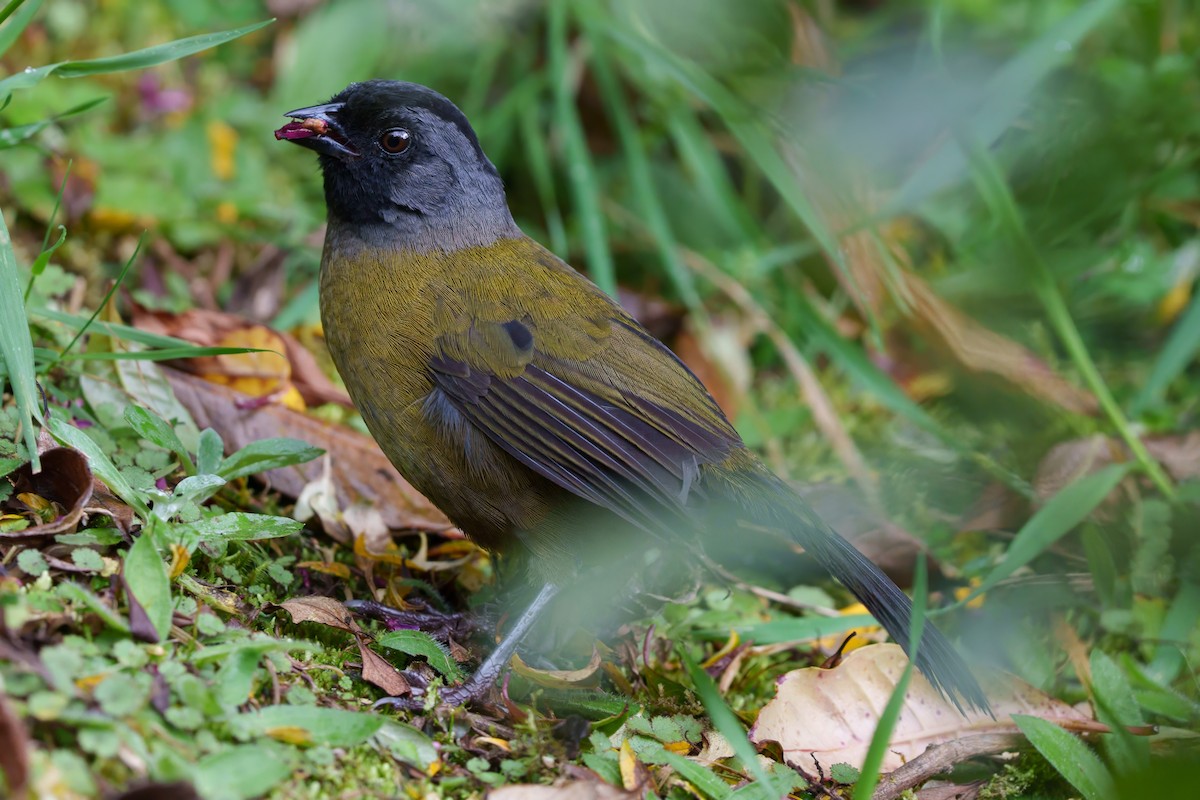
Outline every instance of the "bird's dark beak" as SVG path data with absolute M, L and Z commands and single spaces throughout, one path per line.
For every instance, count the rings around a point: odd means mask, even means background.
M 342 129 L 337 122 L 337 114 L 343 107 L 343 103 L 331 103 L 289 111 L 284 115 L 293 119 L 275 132 L 275 139 L 294 142 L 322 154 L 343 158 L 357 158 L 360 154 L 351 147 Z

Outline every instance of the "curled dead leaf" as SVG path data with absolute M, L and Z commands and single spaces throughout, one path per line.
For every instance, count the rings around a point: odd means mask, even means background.
M 41 454 L 41 472 L 34 473 L 30 464 L 23 465 L 5 478 L 14 487 L 10 497 L 0 505 L 0 514 L 19 514 L 35 522 L 22 530 L 0 532 L 0 538 L 29 540 L 73 532 L 79 523 L 92 496 L 94 484 L 94 477 L 83 454 L 69 447 L 52 447 Z
M 580 669 L 570 670 L 540 670 L 529 666 L 515 653 L 512 660 L 512 668 L 514 672 L 538 685 L 550 688 L 576 688 L 593 684 L 600 669 L 601 661 L 601 655 L 598 649 L 594 648 L 588 664 Z
M 762 709 L 750 735 L 755 744 L 778 741 L 788 763 L 812 775 L 841 762 L 860 768 L 884 707 L 907 665 L 907 657 L 898 645 L 884 644 L 862 648 L 847 655 L 838 667 L 831 669 L 808 668 L 792 671 L 778 681 L 775 698 Z M 974 734 L 1020 732 L 1011 719 L 1012 714 L 1033 715 L 1079 732 L 1105 732 L 1107 728 L 1076 709 L 1007 674 L 994 671 L 985 675 L 982 682 L 996 717 L 973 711 L 962 715 L 919 673 L 915 672 L 881 770 L 892 771 L 922 753 L 928 746 Z

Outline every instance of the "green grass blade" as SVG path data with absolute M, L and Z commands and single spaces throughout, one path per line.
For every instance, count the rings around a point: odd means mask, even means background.
M 252 348 L 226 347 L 209 347 L 194 345 L 153 350 L 97 352 L 82 352 L 65 355 L 62 360 L 103 361 L 127 360 L 138 361 L 158 361 L 261 352 L 271 352 L 283 355 L 277 351 Z
M 1196 294 L 1184 314 L 1174 327 L 1161 351 L 1156 359 L 1148 377 L 1133 402 L 1129 412 L 1133 416 L 1137 416 L 1152 406 L 1162 402 L 1163 397 L 1170 383 L 1181 374 L 1200 352 L 1200 294 Z
M 15 256 L 6 223 L 0 214 L 0 355 L 3 359 L 16 404 L 22 439 L 35 470 L 41 469 L 36 446 L 37 435 L 33 421 L 43 419 L 38 402 L 38 392 L 33 356 L 33 346 L 23 301 L 23 294 Z
M 551 250 L 564 260 L 569 254 L 569 243 L 564 222 L 555 187 L 552 163 L 543 132 L 540 107 L 536 102 L 523 104 L 518 111 L 518 122 L 533 183 L 542 207 Z
M 881 776 L 880 769 L 889 746 L 891 737 L 899 718 L 911 681 L 918 649 L 925 622 L 927 583 L 927 566 L 924 558 L 918 558 L 914 575 L 912 625 L 909 635 L 909 660 L 881 715 L 862 765 L 860 778 L 854 786 L 853 800 L 870 800 Z
M 963 603 L 989 590 L 1022 566 L 1026 565 L 1078 525 L 1111 493 L 1130 470 L 1131 464 L 1112 464 L 1073 482 L 1054 495 L 1021 529 L 1011 543 L 1005 557 Z
M 675 237 L 652 181 L 650 163 L 642 144 L 637 126 L 627 107 L 627 102 L 614 71 L 602 37 L 593 35 L 594 50 L 591 61 L 592 70 L 610 118 L 616 130 L 638 209 L 656 246 L 659 256 L 681 299 L 694 312 L 701 309 L 701 302 L 693 276 L 678 256 Z
M 568 63 L 568 25 L 571 5 L 565 0 L 551 0 L 548 13 L 548 53 L 550 74 L 556 77 L 553 88 L 556 125 L 563 139 L 565 160 L 569 166 L 567 173 L 581 227 L 589 273 L 592 279 L 602 290 L 615 298 L 617 289 L 614 264 L 608 243 L 605 221 L 600 204 L 601 191 L 595 176 L 595 171 L 575 102 L 572 83 L 574 72 Z
M 1092 0 L 1048 30 L 997 71 L 977 96 L 974 117 L 958 121 L 974 139 L 985 146 L 991 146 L 1026 110 L 1030 94 L 1054 70 L 1066 63 L 1074 54 L 1080 41 L 1121 4 L 1121 0 Z M 909 210 L 937 191 L 963 179 L 967 175 L 968 159 L 964 151 L 951 140 L 947 140 L 910 175 L 880 215 L 886 218 Z
M 53 416 L 47 423 L 47 427 L 56 439 L 63 444 L 74 448 L 84 454 L 94 474 L 104 482 L 113 493 L 139 513 L 143 520 L 148 520 L 150 516 L 149 509 L 141 494 L 136 491 L 103 450 L 85 433 L 68 422 Z
M 0 97 L 17 90 L 28 89 L 51 75 L 70 78 L 140 69 L 183 58 L 230 41 L 263 28 L 275 20 L 266 20 L 258 23 L 227 31 L 202 34 L 116 56 L 80 61 L 61 62 L 17 73 L 0 81 Z
M 43 0 L 11 0 L 0 12 L 0 55 L 3 55 L 15 43 L 41 7 Z
M 1103 411 L 1126 444 L 1142 470 L 1165 496 L 1173 499 L 1175 492 L 1171 481 L 1162 468 L 1151 456 L 1119 406 L 1100 373 L 1081 336 L 1055 278 L 1030 236 L 1019 207 L 995 158 L 965 131 L 958 131 L 958 141 L 970 158 L 973 178 L 978 191 L 1002 230 L 1011 240 L 1016 261 L 1024 265 L 1033 289 L 1044 309 L 1053 329 L 1089 388 L 1096 397 Z
M 1069 782 L 1079 791 L 1085 800 L 1115 800 L 1116 792 L 1112 777 L 1097 755 L 1074 735 L 1051 722 L 1035 717 L 1016 714 L 1012 719 L 1042 756 Z
M 776 781 L 761 764 L 744 728 L 722 697 L 714 681 L 687 653 L 680 651 L 680 655 L 690 677 L 697 695 L 703 704 L 715 729 L 726 739 L 744 768 L 750 770 L 758 781 L 765 787 L 769 787 L 773 796 L 782 797 L 786 795 L 789 787 L 778 787 Z

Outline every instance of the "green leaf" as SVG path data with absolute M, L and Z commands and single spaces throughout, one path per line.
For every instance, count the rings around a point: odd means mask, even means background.
M 235 347 L 205 347 L 192 345 L 186 347 L 143 350 L 96 352 L 76 352 L 64 354 L 64 360 L 98 361 L 162 361 L 192 358 L 262 352 L 277 352 L 263 349 Z
M 40 551 L 35 549 L 27 549 L 20 552 L 17 558 L 17 565 L 20 570 L 31 577 L 38 577 L 48 571 L 49 567 L 44 557 Z
M 197 454 L 197 471 L 202 474 L 216 474 L 224 455 L 224 444 L 219 434 L 211 428 L 206 428 L 200 433 Z
M 295 767 L 293 758 L 284 747 L 252 744 L 233 747 L 202 758 L 196 763 L 191 776 L 200 795 L 209 800 L 249 800 L 263 795 L 290 775 Z
M 1149 742 L 1148 738 L 1132 736 L 1123 726 L 1145 724 L 1132 688 L 1123 673 L 1114 661 L 1100 649 L 1094 649 L 1091 654 L 1090 665 L 1094 703 L 1098 719 L 1111 727 L 1113 731 L 1102 739 L 1102 744 L 1116 773 L 1120 775 L 1133 775 L 1149 765 Z
M 812 640 L 845 632 L 855 628 L 873 624 L 873 617 L 866 614 L 826 617 L 821 616 L 781 618 L 762 623 L 737 628 L 738 633 L 745 639 L 760 645 Z M 719 634 L 713 638 L 723 639 L 728 637 L 728 631 L 713 633 Z
M 68 117 L 83 113 L 105 102 L 108 98 L 101 97 L 84 102 L 65 111 L 33 123 L 0 130 L 0 149 L 5 149 L 16 146 L 32 138 L 45 129 Z M 35 275 L 40 273 L 37 269 L 38 265 L 44 266 L 49 257 L 59 245 L 65 241 L 65 234 L 55 246 L 45 250 L 39 255 L 32 271 Z M 64 233 L 66 229 L 60 226 Z
M 1077 51 L 1076 45 L 1098 24 L 1121 4 L 1121 0 L 1091 0 L 1025 47 L 990 79 L 976 98 L 974 108 L 979 110 L 972 119 L 961 121 L 971 137 L 985 146 L 991 146 L 1027 109 L 1031 93 L 1050 73 L 1071 59 Z M 922 158 L 920 166 L 894 195 L 883 214 L 888 217 L 908 210 L 935 192 L 965 177 L 967 173 L 967 157 L 952 137 L 944 137 L 939 148 Z
M 1075 736 L 1056 725 L 1040 718 L 1024 715 L 1013 715 L 1012 719 L 1042 756 L 1069 782 L 1079 791 L 1085 800 L 1115 800 L 1116 793 L 1112 778 L 1097 755 Z
M 42 419 L 33 360 L 33 348 L 23 301 L 23 294 L 15 256 L 6 223 L 0 214 L 0 358 L 4 363 L 17 408 L 18 421 L 25 446 L 35 472 L 40 471 L 40 459 L 37 452 L 37 431 L 33 421 Z
M 124 415 L 125 419 L 140 437 L 149 441 L 158 446 L 175 453 L 180 459 L 182 465 L 189 475 L 195 475 L 197 470 L 173 426 L 155 414 L 138 405 L 131 405 L 126 408 Z
M 176 526 L 198 537 L 200 541 L 231 540 L 239 541 L 278 538 L 293 535 L 303 528 L 303 524 L 291 518 L 242 512 L 229 512 L 191 523 Z
M 456 682 L 463 680 L 462 671 L 446 650 L 430 636 L 422 631 L 410 630 L 397 630 L 378 637 L 376 641 L 380 646 L 399 651 L 412 656 L 424 657 L 434 669 L 449 681 Z
M 1135 416 L 1161 401 L 1168 387 L 1196 357 L 1200 349 L 1200 294 L 1196 294 L 1186 311 L 1174 327 L 1154 362 L 1149 375 L 1145 380 L 1130 409 L 1130 414 Z
M 104 482 L 112 492 L 137 511 L 146 520 L 151 514 L 143 498 L 129 483 L 109 458 L 89 436 L 69 423 L 53 416 L 47 423 L 47 427 L 55 438 L 61 443 L 74 448 L 85 455 L 94 474 Z
M 1027 564 L 1079 524 L 1111 493 L 1130 470 L 1131 464 L 1113 464 L 1074 481 L 1056 494 L 1024 525 L 1010 544 L 1004 559 L 971 594 L 963 603 L 987 591 L 1021 567 Z
M 202 34 L 116 56 L 80 61 L 66 61 L 16 73 L 0 81 L 0 97 L 13 91 L 30 88 L 51 75 L 69 78 L 139 69 L 183 58 L 232 40 L 262 28 L 274 21 L 268 20 L 228 31 Z
M 890 743 L 891 736 L 899 720 L 910 684 L 925 622 L 925 598 L 927 590 L 927 568 L 924 558 L 918 558 L 913 590 L 912 626 L 909 633 L 910 639 L 907 648 L 909 659 L 880 716 L 860 770 L 861 775 L 854 785 L 853 800 L 870 800 L 880 779 L 880 769 Z
M 124 567 L 124 576 L 129 589 L 142 607 L 158 635 L 160 641 L 168 635 L 173 611 L 169 580 L 164 562 L 153 543 L 149 530 L 140 535 L 126 555 Z
M 57 584 L 56 591 L 63 599 L 82 605 L 115 630 L 125 633 L 129 633 L 129 626 L 106 602 L 82 586 L 69 580 Z
M 230 480 L 278 468 L 307 462 L 321 455 L 325 452 L 301 440 L 290 438 L 269 438 L 250 443 L 223 460 L 216 473 Z
M 4 54 L 17 40 L 39 10 L 43 0 L 26 0 L 0 27 L 0 55 Z
M 250 735 L 269 735 L 273 728 L 299 728 L 307 731 L 310 744 L 338 747 L 351 747 L 368 740 L 382 728 L 387 718 L 378 714 L 312 706 L 278 705 L 239 715 L 232 720 L 235 730 Z
M 724 800 L 730 796 L 731 792 L 729 785 L 719 778 L 713 771 L 694 761 L 664 748 L 660 744 L 658 749 L 648 753 L 642 754 L 644 759 L 650 762 L 666 764 L 676 771 L 680 776 L 694 787 L 702 794 L 712 800 Z M 775 792 L 773 796 L 782 798 L 786 793 Z
M 788 790 L 777 784 L 775 777 L 769 774 L 758 758 L 757 754 L 750 742 L 746 730 L 722 697 L 714 681 L 687 653 L 680 650 L 680 655 L 697 695 L 703 704 L 715 729 L 727 740 L 739 761 L 765 787 L 770 787 L 773 795 L 783 798 Z

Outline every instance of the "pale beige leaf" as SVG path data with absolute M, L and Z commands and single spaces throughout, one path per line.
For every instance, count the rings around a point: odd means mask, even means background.
M 551 786 L 514 784 L 492 790 L 485 796 L 490 800 L 631 800 L 640 796 L 640 793 L 628 792 L 601 781 L 585 780 L 565 781 Z
M 898 645 L 886 644 L 861 648 L 848 654 L 839 666 L 832 669 L 808 668 L 790 672 L 779 680 L 775 698 L 763 708 L 750 734 L 756 745 L 771 740 L 779 742 L 787 762 L 808 773 L 817 774 L 840 762 L 861 767 L 879 717 L 907 664 L 907 657 Z M 992 672 L 983 674 L 981 682 L 995 711 L 996 719 L 975 711 L 963 716 L 919 674 L 915 673 L 881 769 L 886 772 L 897 768 L 932 745 L 971 734 L 1016 732 L 1012 714 L 1034 715 L 1078 731 L 1102 731 L 1107 729 L 1080 712 L 1006 673 Z

